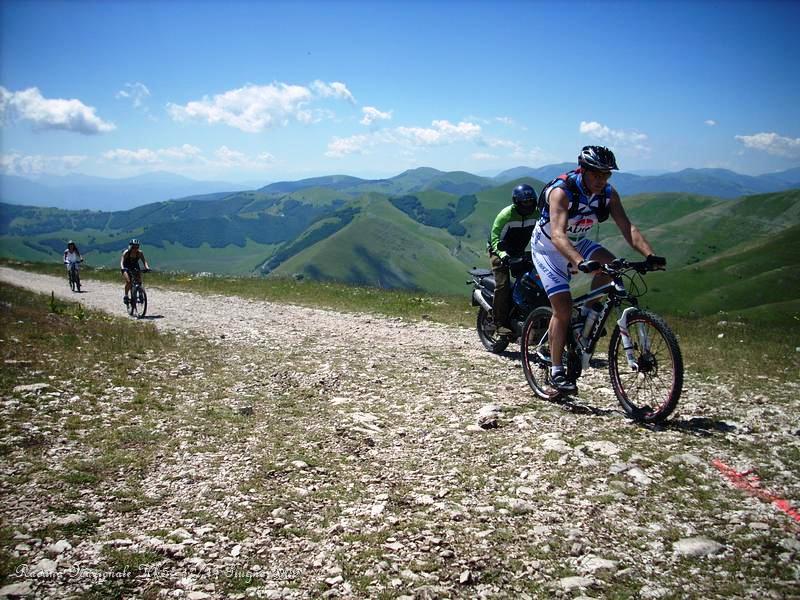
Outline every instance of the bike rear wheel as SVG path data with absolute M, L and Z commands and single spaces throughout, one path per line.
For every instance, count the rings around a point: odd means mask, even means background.
M 624 411 L 630 418 L 647 423 L 657 423 L 666 419 L 676 408 L 682 389 L 684 371 L 682 357 L 677 338 L 660 316 L 647 311 L 637 311 L 630 314 L 627 325 L 638 370 L 631 369 L 626 356 L 619 327 L 615 327 L 609 346 L 609 372 L 613 389 Z
M 477 322 L 476 327 L 479 338 L 486 349 L 494 353 L 499 353 L 506 349 L 510 341 L 496 336 L 496 325 L 492 316 L 484 309 L 480 307 L 477 317 Z
M 544 399 L 551 400 L 560 396 L 560 392 L 549 385 L 549 370 L 551 365 L 548 329 L 553 310 L 549 307 L 540 307 L 533 310 L 528 316 L 523 326 L 521 346 L 521 358 L 526 380 L 537 396 Z

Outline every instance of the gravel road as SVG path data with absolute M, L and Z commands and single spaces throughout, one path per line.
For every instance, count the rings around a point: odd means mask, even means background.
M 150 402 L 174 406 L 176 413 L 138 412 L 143 435 L 164 431 L 156 460 L 143 467 L 137 479 L 123 472 L 60 501 L 75 508 L 72 515 L 54 514 L 40 500 L 44 489 L 51 499 L 67 493 L 30 466 L 34 449 L 11 452 L 0 490 L 12 497 L 0 514 L 14 532 L 15 555 L 27 563 L 55 569 L 77 564 L 95 570 L 108 569 L 109 557 L 156 555 L 158 568 L 104 590 L 130 597 L 247 598 L 629 597 L 648 598 L 792 597 L 800 583 L 798 526 L 784 511 L 731 485 L 712 464 L 717 458 L 741 472 L 752 468 L 796 509 L 800 491 L 800 394 L 796 381 L 763 380 L 757 393 L 714 376 L 700 377 L 689 368 L 679 408 L 666 427 L 648 428 L 635 425 L 620 412 L 604 368 L 590 369 L 580 381 L 580 401 L 566 405 L 536 401 L 527 385 L 514 348 L 499 357 L 484 350 L 472 329 L 148 287 L 148 321 L 163 330 L 182 333 L 221 358 L 212 374 L 187 356 L 151 357 L 142 368 L 153 376 Z M 62 435 L 65 426 L 97 418 L 111 424 L 131 391 L 112 388 L 85 403 L 63 380 L 49 399 L 60 411 L 36 435 L 54 441 L 49 472 L 73 468 L 76 458 L 101 460 L 108 441 L 93 445 Z M 0 280 L 125 317 L 120 285 L 85 280 L 81 295 L 71 293 L 64 279 L 0 267 Z M 63 597 L 98 591 L 96 581 L 45 579 L 11 582 L 36 597 Z M 3 406 L 10 419 L 21 402 L 35 402 L 42 390 L 18 385 Z M 90 519 L 94 528 L 87 536 L 61 534 L 64 519 Z M 485 429 L 476 425 L 481 411 L 497 417 L 497 428 Z M 121 508 L 112 498 L 136 497 Z

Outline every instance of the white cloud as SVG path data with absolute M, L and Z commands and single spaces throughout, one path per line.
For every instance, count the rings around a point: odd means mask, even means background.
M 580 126 L 580 133 L 588 135 L 602 141 L 609 143 L 636 144 L 641 143 L 647 140 L 647 135 L 632 131 L 614 130 L 597 122 L 591 122 L 581 121 Z
M 473 153 L 471 156 L 472 159 L 477 160 L 490 160 L 499 158 L 498 156 L 488 153 L 482 153 L 478 152 L 480 153 Z
M 154 150 L 143 148 L 135 150 L 121 149 L 112 150 L 104 153 L 103 157 L 110 161 L 128 165 L 134 164 L 142 164 L 151 165 L 171 163 L 203 162 L 202 151 L 198 148 L 189 144 L 185 144 L 181 146 Z
M 303 119 L 297 115 L 303 113 L 304 107 L 313 97 L 311 92 L 307 87 L 280 83 L 275 83 L 264 86 L 249 85 L 197 101 L 192 101 L 183 106 L 170 103 L 166 108 L 175 121 L 197 120 L 206 121 L 211 124 L 222 123 L 249 133 L 256 133 L 275 125 L 285 125 L 290 118 Z
M 17 175 L 21 176 L 36 175 L 44 173 L 62 174 L 73 170 L 80 164 L 86 160 L 87 156 L 74 155 L 54 156 L 32 155 L 24 155 L 17 153 L 0 155 L 0 170 L 9 175 Z
M 434 120 L 431 128 L 407 127 L 398 127 L 391 131 L 399 139 L 407 142 L 415 146 L 424 146 L 448 144 L 458 141 L 474 139 L 480 135 L 482 127 L 470 122 L 460 122 L 455 125 L 446 120 Z
M 334 137 L 328 145 L 328 149 L 325 153 L 325 157 L 340 158 L 350 154 L 363 154 L 366 148 L 374 145 L 379 142 L 378 137 L 374 135 L 356 135 L 345 138 Z
M 8 117 L 32 122 L 35 129 L 43 130 L 64 130 L 89 135 L 108 132 L 115 129 L 115 124 L 104 121 L 95 114 L 95 108 L 86 105 L 76 99 L 50 99 L 44 98 L 38 88 L 34 87 L 13 93 L 0 85 L 0 119 L 4 120 Z
M 392 111 L 384 112 L 372 106 L 366 106 L 362 108 L 363 117 L 360 123 L 367 126 L 372 125 L 375 121 L 382 120 L 390 120 L 392 117 Z
M 480 144 L 488 146 L 492 148 L 504 148 L 516 152 L 522 151 L 522 146 L 518 143 L 511 140 L 507 140 L 498 138 L 487 138 L 479 141 Z
M 512 127 L 516 125 L 516 121 L 509 117 L 502 116 L 498 117 L 495 117 L 495 121 L 508 126 Z
M 146 99 L 151 95 L 149 89 L 142 83 L 136 82 L 134 83 L 126 83 L 123 89 L 117 92 L 115 98 L 129 99 L 131 100 L 134 108 L 142 108 Z
M 319 80 L 315 80 L 311 85 L 311 88 L 320 96 L 324 98 L 334 97 L 334 98 L 347 100 L 349 102 L 355 104 L 355 99 L 344 83 L 338 82 L 325 83 Z
M 716 121 L 712 119 L 709 119 L 704 121 L 704 124 L 710 127 L 713 127 L 717 125 L 717 123 Z
M 169 103 L 167 109 L 172 118 L 177 121 L 198 120 L 212 124 L 221 123 L 249 133 L 257 133 L 274 126 L 286 126 L 291 119 L 306 124 L 310 124 L 334 117 L 334 113 L 326 109 L 310 109 L 309 104 L 319 98 L 343 99 L 354 104 L 355 100 L 345 84 L 339 82 L 325 83 L 321 81 L 314 81 L 310 87 L 275 82 L 268 85 L 248 85 L 209 97 L 205 95 L 201 100 L 191 101 L 184 105 Z
M 521 148 L 520 148 L 511 153 L 511 157 L 525 162 L 531 164 L 542 164 L 552 162 L 554 159 L 539 147 L 535 147 L 527 151 Z
M 268 166 L 274 163 L 275 159 L 273 155 L 269 153 L 261 153 L 254 157 L 251 157 L 239 151 L 233 150 L 223 145 L 215 152 L 216 164 L 227 167 L 235 167 L 256 168 Z
M 745 147 L 766 152 L 772 155 L 794 158 L 800 157 L 800 138 L 789 138 L 773 132 L 771 133 L 759 133 L 748 136 L 742 136 L 738 135 L 734 138 L 743 143 Z
M 416 148 L 450 144 L 462 141 L 477 140 L 481 132 L 480 126 L 467 122 L 461 122 L 453 124 L 446 120 L 434 120 L 430 128 L 414 127 L 399 127 L 377 131 L 373 133 L 356 135 L 345 138 L 334 137 L 328 145 L 326 156 L 339 158 L 349 154 L 364 153 L 367 148 L 380 144 L 391 144 Z
M 335 118 L 335 113 L 327 109 L 312 109 L 310 110 L 299 110 L 296 115 L 298 121 L 306 125 L 319 123 L 324 120 L 330 120 Z
M 158 166 L 167 169 L 179 171 L 201 167 L 205 169 L 228 169 L 232 168 L 261 169 L 275 164 L 275 157 L 266 151 L 253 156 L 223 145 L 216 150 L 211 157 L 206 156 L 201 149 L 189 144 L 179 146 L 157 149 L 142 148 L 133 150 L 123 149 L 112 150 L 103 154 L 103 158 L 113 162 L 128 165 Z
M 634 131 L 615 130 L 594 121 L 589 122 L 581 121 L 579 128 L 580 132 L 604 143 L 615 147 L 629 150 L 640 155 L 649 155 L 650 149 L 645 143 L 649 137 L 645 134 Z

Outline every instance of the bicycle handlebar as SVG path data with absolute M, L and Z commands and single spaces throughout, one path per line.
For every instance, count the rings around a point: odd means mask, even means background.
M 611 276 L 618 275 L 628 270 L 634 270 L 641 274 L 643 274 L 651 271 L 666 270 L 664 267 L 654 265 L 647 261 L 630 262 L 623 258 L 617 258 L 608 264 L 601 267 L 602 271 Z

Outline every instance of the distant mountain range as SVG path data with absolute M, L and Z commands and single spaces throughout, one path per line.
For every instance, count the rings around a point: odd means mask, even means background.
M 168 172 L 154 172 L 122 179 L 101 178 L 77 174 L 62 176 L 43 176 L 34 180 L 18 176 L 0 175 L 0 201 L 12 204 L 53 207 L 65 209 L 79 210 L 83 209 L 112 211 L 125 210 L 149 203 L 195 195 L 239 191 L 251 188 L 245 185 L 219 181 L 198 181 Z
M 185 198 L 213 200 L 240 191 L 286 194 L 309 188 L 324 188 L 352 198 L 367 193 L 399 194 L 434 190 L 458 195 L 476 193 L 513 180 L 529 178 L 545 182 L 574 167 L 574 163 L 560 163 L 537 168 L 522 166 L 504 171 L 493 177 L 481 176 L 462 171 L 446 172 L 424 167 L 408 170 L 392 178 L 371 180 L 345 175 L 334 175 L 271 183 L 263 186 L 216 181 L 196 181 L 173 173 L 158 172 L 122 179 L 111 179 L 82 175 L 44 176 L 35 180 L 9 175 L 0 176 L 0 203 L 51 207 L 74 210 L 84 209 L 110 211 L 126 210 L 151 203 Z M 687 169 L 678 172 L 647 175 L 619 172 L 615 173 L 611 182 L 623 197 L 641 193 L 678 192 L 734 198 L 749 194 L 774 192 L 800 187 L 800 167 L 785 171 L 757 176 L 749 176 L 722 169 Z

